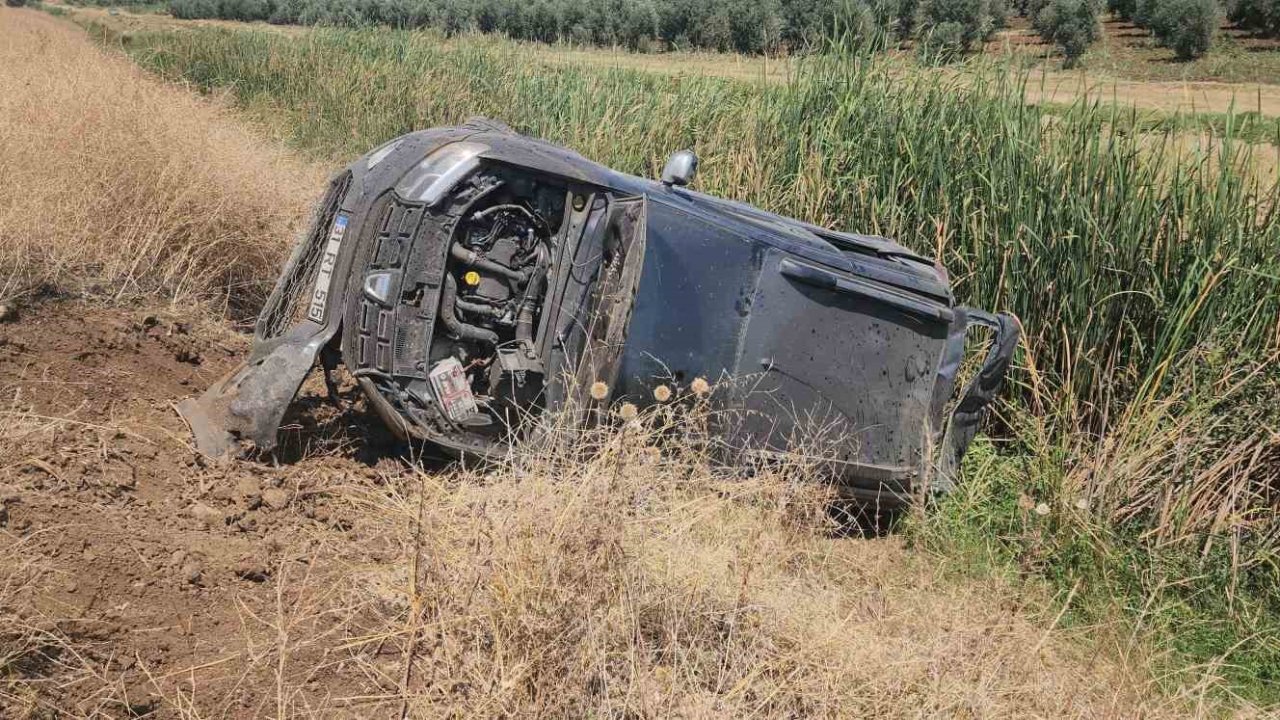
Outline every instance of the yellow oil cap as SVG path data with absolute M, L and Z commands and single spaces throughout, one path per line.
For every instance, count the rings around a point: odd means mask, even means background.
M 480 283 L 481 277 L 479 273 L 475 271 L 468 271 L 463 275 L 463 280 L 466 285 L 474 287 Z

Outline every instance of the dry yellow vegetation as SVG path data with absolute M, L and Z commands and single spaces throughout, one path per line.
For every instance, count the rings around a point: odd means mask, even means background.
M 0 70 L 5 77 L 0 105 L 0 298 L 12 297 L 43 289 L 113 296 L 154 295 L 168 299 L 235 300 L 247 309 L 261 298 L 324 174 L 235 124 L 221 107 L 149 78 L 125 59 L 102 54 L 72 25 L 31 10 L 6 10 L 0 40 Z

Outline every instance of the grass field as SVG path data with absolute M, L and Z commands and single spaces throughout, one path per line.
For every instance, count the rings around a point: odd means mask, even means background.
M 829 539 L 797 479 L 805 468 L 730 491 L 697 457 L 677 455 L 648 467 L 642 441 L 600 437 L 595 464 L 571 468 L 545 457 L 534 482 L 523 465 L 482 483 L 469 476 L 397 475 L 349 492 L 373 518 L 380 547 L 357 546 L 355 589 L 383 593 L 320 600 L 371 602 L 369 613 L 337 632 L 347 650 L 390 643 L 404 663 L 351 665 L 427 716 L 451 708 L 450 683 L 471 682 L 465 712 L 703 714 L 1144 716 L 1262 712 L 1250 703 L 1274 703 L 1280 655 L 1277 485 L 1280 481 L 1280 380 L 1272 368 L 1280 347 L 1280 228 L 1276 185 L 1246 167 L 1256 146 L 1237 137 L 1237 118 L 1223 117 L 1210 142 L 1187 149 L 1174 129 L 1142 125 L 1135 115 L 1088 103 L 1049 108 L 1025 104 L 1029 78 L 1012 68 L 964 77 L 918 72 L 852 55 L 799 63 L 776 84 L 525 61 L 522 48 L 491 41 L 439 43 L 433 35 L 383 31 L 262 32 L 212 27 L 122 34 L 99 25 L 96 38 L 158 74 L 234 104 L 259 129 L 329 167 L 399 133 L 483 113 L 624 170 L 651 175 L 672 148 L 694 146 L 704 162 L 699 188 L 828 225 L 890 235 L 948 265 L 962 299 L 1019 313 L 1028 337 L 1000 423 L 969 457 L 964 488 L 882 544 Z M 234 127 L 219 111 L 122 68 L 122 58 L 96 58 L 68 24 L 27 11 L 5 10 L 10 74 L 47 83 L 2 103 L 4 152 L 105 157 L 96 177 L 119 171 L 152 187 L 103 206 L 92 183 L 59 183 L 66 170 L 33 160 L 6 168 L 5 192 L 32 198 L 1 219 L 7 235 L 45 239 L 3 259 L 11 296 L 47 287 L 101 297 L 139 294 L 252 307 L 317 171 L 256 140 L 205 143 L 206 127 Z M 81 95 L 96 103 L 86 136 L 45 120 Z M 156 230 L 122 266 L 109 241 L 132 220 Z M 79 214 L 47 231 L 48 207 L 97 207 L 98 222 Z M 409 686 L 419 636 L 440 668 Z M 247 247 L 206 256 L 191 238 L 226 237 Z M 201 187 L 201 205 L 138 203 Z M 306 695 L 280 689 L 299 676 L 279 672 L 278 710 Z M 227 228 L 191 230 L 191 223 L 226 216 Z M 1060 640 L 1058 628 L 1092 637 L 1084 646 Z M 251 262 L 197 273 L 227 255 Z M 117 100 L 155 96 L 173 110 Z M 48 66 L 42 42 L 67 66 Z M 654 514 L 632 518 L 637 502 Z

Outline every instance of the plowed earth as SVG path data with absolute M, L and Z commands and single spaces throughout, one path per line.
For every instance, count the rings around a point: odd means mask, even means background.
M 312 378 L 285 424 L 278 458 L 220 466 L 208 463 L 193 450 L 174 402 L 200 391 L 230 368 L 248 345 L 244 337 L 176 315 L 97 307 L 71 302 L 47 302 L 0 326 L 0 500 L 0 548 L 9 559 L 0 596 L 11 619 L 0 648 L 24 655 L 11 664 L 35 683 L 0 702 L 17 716 L 41 708 L 126 715 L 188 704 L 191 693 L 226 698 L 225 715 L 273 714 L 281 692 L 323 679 L 324 658 L 307 658 L 303 678 L 291 674 L 290 636 L 325 632 L 325 617 L 308 617 L 296 628 L 311 591 L 327 592 L 325 576 L 340 571 L 342 542 L 360 540 L 360 524 L 350 505 L 334 502 L 338 484 L 380 480 L 382 469 L 403 467 L 395 457 L 380 454 L 387 438 L 367 435 L 360 410 L 336 411 L 324 396 L 323 384 Z M 327 683 L 325 694 L 375 692 L 346 675 L 341 684 Z

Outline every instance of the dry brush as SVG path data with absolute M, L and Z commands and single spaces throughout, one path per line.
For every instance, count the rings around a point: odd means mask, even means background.
M 230 119 L 223 107 L 148 78 L 124 59 L 102 54 L 73 26 L 30 10 L 6 9 L 0 41 L 0 68 L 5 90 L 0 96 L 0 245 L 0 298 L 13 298 L 43 291 L 119 298 L 150 296 L 165 300 L 231 303 L 238 314 L 255 313 L 323 176 L 312 166 L 301 162 Z

